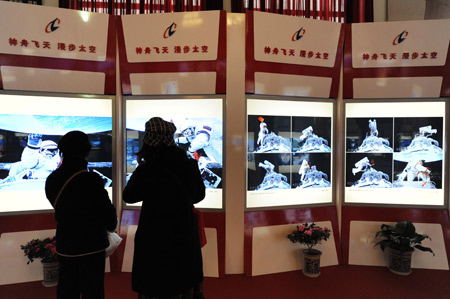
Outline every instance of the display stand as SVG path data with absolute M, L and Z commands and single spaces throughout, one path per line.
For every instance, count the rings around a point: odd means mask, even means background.
M 127 157 L 124 165 L 126 169 L 124 175 L 129 177 L 136 167 L 134 153 L 143 145 L 139 143 L 147 120 L 157 116 L 174 123 L 177 129 L 175 138 L 179 146 L 191 151 L 193 158 L 197 159 L 206 188 L 206 198 L 195 206 L 202 210 L 208 242 L 203 249 L 203 260 L 205 267 L 205 276 L 223 276 L 225 272 L 225 220 L 222 188 L 225 179 L 222 173 L 224 162 L 224 107 L 226 87 L 227 27 L 226 11 L 202 11 L 169 14 L 125 15 L 118 18 L 118 37 L 121 89 L 124 103 Z M 122 252 L 118 267 L 125 272 L 131 271 L 132 241 L 140 213 L 140 204 L 130 205 L 123 203 L 121 232 L 126 244 Z M 192 149 L 192 138 L 203 133 L 208 142 L 200 148 Z M 191 136 L 186 136 L 188 128 L 195 133 Z
M 6 37 L 0 44 L 0 85 L 2 102 L 1 141 L 2 155 L 0 196 L 2 200 L 0 211 L 0 230 L 2 239 L 9 238 L 7 245 L 1 249 L 5 260 L 16 262 L 15 271 L 3 278 L 0 284 L 22 282 L 35 280 L 30 270 L 21 258 L 16 257 L 24 238 L 35 238 L 53 236 L 56 225 L 52 208 L 45 196 L 44 187 L 46 177 L 58 164 L 48 168 L 35 169 L 26 175 L 9 170 L 20 164 L 22 151 L 28 143 L 29 135 L 45 137 L 39 142 L 29 142 L 41 153 L 51 155 L 55 161 L 61 157 L 55 153 L 59 137 L 76 128 L 95 135 L 94 131 L 105 133 L 110 138 L 108 146 L 98 138 L 91 138 L 93 142 L 93 154 L 104 150 L 109 153 L 109 158 L 103 160 L 100 167 L 108 167 L 108 173 L 104 178 L 109 187 L 112 182 L 112 162 L 114 154 L 111 139 L 116 135 L 113 131 L 113 106 L 116 89 L 116 59 L 115 20 L 113 16 L 49 7 L 8 2 L 0 2 L 0 27 L 1 35 Z M 99 119 L 107 119 L 107 128 L 98 129 Z M 87 119 L 94 120 L 97 124 L 86 125 Z M 114 200 L 113 193 L 109 197 Z
M 246 85 L 247 103 L 247 186 L 246 211 L 244 217 L 245 234 L 244 241 L 245 274 L 250 276 L 297 270 L 302 267 L 297 257 L 300 248 L 289 247 L 289 241 L 286 237 L 295 225 L 304 222 L 320 222 L 332 226 L 334 242 L 327 242 L 322 266 L 340 264 L 340 255 L 337 212 L 334 200 L 334 156 L 335 136 L 334 99 L 338 96 L 343 39 L 343 28 L 341 24 L 253 11 L 246 14 Z
M 449 261 L 447 258 L 450 254 L 450 227 L 448 211 L 440 209 L 423 209 L 401 208 L 365 207 L 356 207 L 344 206 L 342 209 L 342 225 L 341 229 L 343 264 L 373 265 L 382 266 L 383 260 L 380 248 L 374 248 L 375 232 L 380 229 L 380 223 L 389 223 L 394 224 L 398 221 L 408 220 L 416 224 L 416 230 L 419 230 L 417 223 L 437 224 L 433 226 L 423 226 L 426 231 L 421 230 L 419 233 L 424 233 L 432 236 L 432 241 L 423 241 L 423 245 L 432 248 L 436 255 L 434 257 L 430 254 L 421 253 L 416 250 L 415 254 L 420 254 L 417 258 L 417 268 L 448 270 L 450 265 Z M 351 235 L 355 236 L 359 235 L 359 240 L 354 241 L 353 248 L 349 248 L 352 240 Z
M 342 236 L 343 260 L 344 264 L 382 266 L 388 264 L 381 250 L 375 247 L 375 235 L 383 223 L 394 225 L 398 221 L 408 220 L 414 223 L 418 232 L 429 235 L 433 241 L 423 241 L 423 246 L 431 247 L 437 255 L 423 254 L 416 249 L 412 267 L 420 268 L 448 270 L 449 217 L 448 212 L 448 159 L 446 133 L 448 126 L 448 99 L 442 98 L 449 95 L 449 78 L 448 68 L 450 56 L 448 39 L 433 34 L 442 26 L 448 26 L 449 20 L 416 21 L 354 24 L 346 25 L 343 93 L 346 110 L 344 129 L 346 135 L 344 180 L 342 216 Z M 430 141 L 430 147 L 426 141 L 421 148 L 415 147 L 425 140 Z M 433 105 L 439 105 L 440 109 L 427 110 Z M 427 128 L 433 127 L 433 131 L 426 134 Z M 383 144 L 377 142 L 382 136 Z M 386 173 L 379 177 L 374 174 Z M 430 140 L 437 138 L 439 142 Z
M 326 244 L 327 251 L 323 253 L 321 267 L 326 266 L 341 264 L 341 255 L 339 229 L 336 207 L 332 206 L 324 207 L 278 210 L 247 212 L 245 214 L 244 251 L 245 255 L 245 272 L 247 276 L 258 275 L 296 270 L 299 265 L 288 265 L 282 264 L 278 267 L 264 267 L 260 264 L 268 264 L 260 256 L 266 256 L 273 264 L 278 262 L 277 256 L 283 254 L 282 252 L 263 252 L 267 249 L 263 249 L 254 247 L 254 230 L 258 228 L 273 228 L 280 227 L 281 233 L 278 230 L 278 237 L 265 235 L 264 246 L 268 247 L 268 250 L 279 248 L 284 251 L 282 244 L 273 246 L 272 241 L 289 243 L 287 236 L 297 224 L 308 222 L 331 222 L 332 238 Z M 300 252 L 300 247 L 294 246 L 292 249 L 292 254 L 296 254 Z M 258 256 L 255 257 L 254 250 L 258 250 Z M 255 266 L 259 268 L 255 274 Z M 286 256 L 282 259 L 286 260 Z

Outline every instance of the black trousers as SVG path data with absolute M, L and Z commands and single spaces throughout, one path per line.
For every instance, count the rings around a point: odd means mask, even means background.
M 105 252 L 103 252 L 79 257 L 70 257 L 58 256 L 59 266 L 59 276 L 57 290 L 57 299 L 80 299 L 80 294 L 83 299 L 104 299 L 104 284 L 105 262 Z

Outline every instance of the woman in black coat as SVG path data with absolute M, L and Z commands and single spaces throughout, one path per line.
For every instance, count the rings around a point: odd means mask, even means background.
M 205 197 L 205 187 L 196 161 L 188 158 L 185 151 L 176 146 L 174 140 L 175 126 L 171 123 L 156 117 L 149 120 L 146 124 L 146 129 L 143 139 L 144 144 L 138 155 L 138 166 L 132 175 L 123 193 L 123 200 L 128 203 L 143 202 L 137 231 L 135 237 L 135 245 L 132 275 L 132 289 L 139 293 L 139 298 L 192 298 L 202 298 L 202 294 L 193 295 L 193 289 L 203 282 L 202 257 L 197 222 L 193 210 L 193 204 L 200 202 Z
M 99 299 L 104 298 L 105 249 L 109 246 L 107 231 L 114 231 L 117 225 L 117 218 L 116 211 L 110 200 L 102 179 L 98 174 L 87 171 L 87 157 L 91 148 L 88 137 L 85 133 L 78 131 L 72 131 L 63 136 L 59 142 L 58 146 L 63 157 L 61 166 L 47 177 L 45 188 L 46 196 L 55 209 L 55 218 L 57 223 L 56 236 L 56 250 L 58 254 L 59 268 L 59 280 L 57 290 L 57 298 L 65 299 L 78 298 L 86 298 Z

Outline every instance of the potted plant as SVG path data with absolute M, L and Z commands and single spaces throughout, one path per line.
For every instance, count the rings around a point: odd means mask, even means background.
M 21 245 L 21 249 L 24 251 L 24 255 L 28 257 L 27 264 L 32 263 L 36 259 L 41 259 L 43 267 L 43 271 L 44 275 L 43 285 L 48 287 L 57 285 L 58 277 L 58 268 L 57 255 L 55 247 L 55 243 L 56 241 L 54 237 L 46 238 L 42 240 L 38 239 L 33 239 L 25 245 Z
M 430 239 L 428 235 L 424 234 L 419 234 L 417 233 L 414 225 L 409 221 L 398 221 L 395 226 L 384 224 L 381 225 L 381 230 L 376 233 L 376 239 L 382 238 L 382 240 L 378 241 L 375 246 L 379 245 L 383 252 L 387 248 L 389 248 L 389 270 L 396 274 L 405 275 L 409 275 L 411 272 L 411 262 L 412 252 L 416 249 L 429 252 L 435 255 L 431 248 L 422 246 L 421 243 L 424 239 Z
M 307 223 L 302 224 L 297 226 L 296 230 L 292 231 L 287 237 L 293 243 L 299 243 L 307 246 L 307 249 L 303 249 L 303 268 L 302 272 L 309 277 L 316 277 L 320 275 L 320 259 L 322 252 L 316 249 L 313 249 L 314 246 L 321 243 L 322 240 L 327 241 L 330 236 L 331 230 L 326 227 L 322 228 L 318 226 L 313 222 L 311 224 Z

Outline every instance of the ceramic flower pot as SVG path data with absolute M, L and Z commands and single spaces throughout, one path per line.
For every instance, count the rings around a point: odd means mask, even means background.
M 58 262 L 42 262 L 43 268 L 43 283 L 42 281 L 43 286 L 48 287 L 56 286 L 58 283 L 58 279 L 59 267 Z
M 390 248 L 389 249 L 389 267 L 388 267 L 390 271 L 396 274 L 403 275 L 408 275 L 412 272 L 411 268 L 411 264 L 412 252 L 405 252 L 402 254 L 397 250 Z
M 314 249 L 310 250 L 304 248 L 303 253 L 303 268 L 302 270 L 303 274 L 309 277 L 318 277 L 320 274 L 320 258 L 322 254 L 322 252 L 318 250 Z

